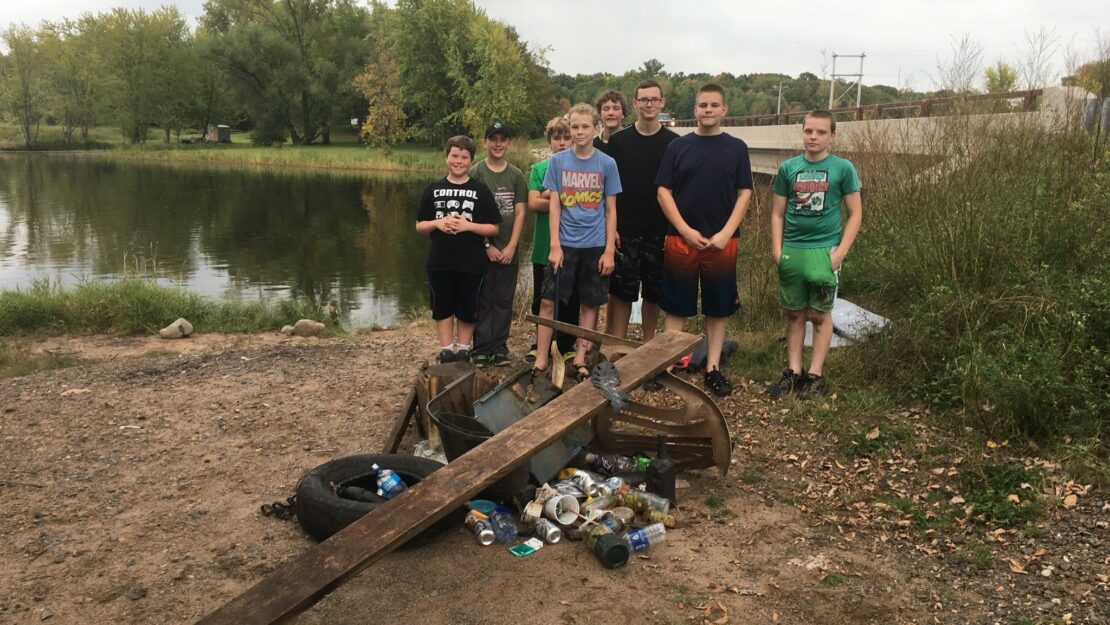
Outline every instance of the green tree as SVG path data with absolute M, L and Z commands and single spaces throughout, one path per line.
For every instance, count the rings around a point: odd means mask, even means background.
M 353 80 L 365 65 L 372 43 L 369 39 L 369 12 L 350 0 L 208 0 L 201 23 L 213 36 L 212 54 L 224 71 L 256 128 L 254 138 L 259 141 L 282 140 L 287 136 L 295 143 L 309 144 L 319 139 L 328 143 L 331 124 L 359 115 L 361 106 Z
M 163 129 L 165 141 L 169 141 L 171 131 L 180 129 L 185 121 L 185 100 L 181 94 L 192 87 L 185 71 L 189 54 L 189 35 L 184 19 L 176 8 L 169 6 L 150 12 L 117 8 L 90 21 L 90 34 L 94 37 L 113 87 L 109 100 L 115 119 L 131 143 L 145 142 L 148 128 L 157 125 Z
M 1018 80 L 1018 76 L 1016 70 L 1008 64 L 1002 61 L 998 61 L 994 66 L 988 67 L 985 71 L 985 88 L 988 93 L 1007 93 L 1015 90 Z
M 40 42 L 29 26 L 12 24 L 0 33 L 0 37 L 10 52 L 5 56 L 0 79 L 0 95 L 5 109 L 13 115 L 19 124 L 25 149 L 31 149 L 36 139 L 40 122 L 47 107 L 48 92 L 42 71 L 42 55 Z
M 377 63 L 367 64 L 364 72 L 355 78 L 354 83 L 368 103 L 366 118 L 361 128 L 360 135 L 367 144 L 374 147 L 381 147 L 387 150 L 390 146 L 407 139 L 406 117 L 401 105 L 402 100 L 399 75 L 395 62 L 383 51 L 378 54 Z
M 80 131 L 81 142 L 87 146 L 89 129 L 107 112 L 106 95 L 113 91 L 113 80 L 106 75 L 104 61 L 99 49 L 93 42 L 93 37 L 88 31 L 92 23 L 92 16 L 87 16 L 76 22 L 67 19 L 54 23 L 44 23 L 40 31 L 44 62 L 49 87 L 53 93 L 51 114 L 62 126 L 65 145 L 73 144 L 75 132 Z

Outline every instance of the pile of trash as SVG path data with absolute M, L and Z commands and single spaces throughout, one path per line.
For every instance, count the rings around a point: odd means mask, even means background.
M 517 556 L 526 556 L 548 544 L 558 543 L 564 538 L 582 543 L 607 568 L 617 568 L 627 563 L 631 553 L 657 546 L 666 540 L 667 530 L 678 525 L 674 506 L 676 476 L 675 463 L 666 455 L 666 439 L 661 436 L 657 457 L 609 455 L 587 452 L 581 453 L 552 481 L 526 491 L 506 505 L 487 499 L 476 499 L 469 502 L 465 523 L 480 545 L 509 544 L 509 552 Z M 379 488 L 376 495 L 387 499 L 400 494 L 405 489 L 395 472 L 375 466 Z

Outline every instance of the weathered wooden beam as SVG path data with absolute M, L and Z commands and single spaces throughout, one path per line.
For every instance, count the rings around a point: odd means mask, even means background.
M 540 324 L 595 343 L 637 348 L 644 344 L 634 340 L 614 336 L 558 321 L 539 317 L 530 314 L 525 316 L 525 321 Z
M 414 383 L 403 403 L 389 435 L 382 449 L 382 454 L 389 454 L 396 453 L 405 434 L 409 424 L 418 413 L 416 385 Z
M 462 504 L 579 423 L 606 408 L 609 402 L 589 384 L 580 384 L 432 474 L 397 497 L 303 554 L 280 565 L 278 569 L 249 589 L 200 621 L 198 625 L 270 625 L 285 622 L 422 530 Z M 659 333 L 653 340 L 633 351 L 616 363 L 624 386 L 632 387 L 652 378 L 692 349 L 702 339 L 693 335 L 673 331 Z

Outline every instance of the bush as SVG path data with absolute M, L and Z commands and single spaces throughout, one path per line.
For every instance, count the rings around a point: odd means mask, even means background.
M 1090 138 L 1064 128 L 1048 129 L 1030 121 L 981 121 L 973 115 L 947 119 L 926 142 L 936 151 L 916 159 L 883 159 L 884 145 L 856 145 L 865 182 L 865 219 L 849 281 L 889 307 L 882 312 L 896 319 L 891 332 L 884 339 L 855 348 L 870 376 L 962 416 L 967 423 L 990 435 L 1045 438 L 1063 434 L 1098 436 L 1110 404 L 1110 236 L 1100 215 L 1110 203 L 1110 176 L 1106 158 L 1091 160 Z

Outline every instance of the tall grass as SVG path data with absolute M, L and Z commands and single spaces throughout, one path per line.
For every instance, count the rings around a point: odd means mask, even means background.
M 886 338 L 851 348 L 860 376 L 945 409 L 985 434 L 1047 439 L 1068 434 L 1102 441 L 1110 407 L 1110 235 L 1105 223 L 1106 206 L 1110 204 L 1110 174 L 1105 153 L 1092 159 L 1091 139 L 1062 118 L 1055 125 L 1027 116 L 952 115 L 926 127 L 925 136 L 859 136 L 853 147 L 865 184 L 864 227 L 843 277 L 896 322 Z M 897 156 L 898 147 L 912 142 L 925 150 L 911 158 Z
M 284 299 L 273 304 L 255 303 L 215 302 L 197 294 L 174 288 L 162 287 L 142 278 L 129 278 L 113 282 L 86 282 L 70 290 L 55 287 L 45 280 L 38 280 L 28 290 L 0 291 L 0 335 L 85 333 L 90 332 L 121 333 L 152 333 L 182 316 L 190 321 L 197 332 L 248 332 L 278 329 L 302 318 L 325 320 L 319 307 L 303 299 Z

